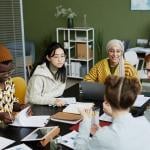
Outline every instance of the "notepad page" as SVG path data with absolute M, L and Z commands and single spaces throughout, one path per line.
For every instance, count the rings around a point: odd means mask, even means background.
M 146 97 L 143 95 L 138 95 L 134 104 L 133 105 L 133 106 L 140 107 L 150 99 L 150 97 Z
M 105 113 L 103 113 L 99 118 L 99 120 L 103 121 L 112 122 L 112 117 L 108 115 Z
M 50 116 L 46 115 L 45 116 L 41 115 L 43 116 L 30 116 L 25 119 L 27 120 L 23 120 L 25 121 L 20 124 L 18 121 L 14 121 L 11 125 L 13 126 L 28 127 L 43 127 L 48 123 Z
M 74 97 L 64 97 L 60 98 L 57 99 L 60 99 L 64 101 L 65 105 L 71 104 L 75 104 L 76 102 L 76 98 Z
M 88 103 L 80 102 L 76 102 L 78 103 L 68 105 L 63 111 L 64 112 L 72 113 L 79 114 L 80 114 L 79 109 L 86 109 L 84 108 L 89 109 L 91 108 L 95 105 L 92 103 Z
M 7 138 L 1 137 L 0 138 L 0 149 L 2 149 L 10 145 L 15 142 L 15 141 Z
M 5 149 L 8 150 L 33 150 L 26 145 L 24 144 L 19 144 L 19 145 L 11 147 L 12 148 Z
M 62 98 L 58 98 L 56 99 L 63 100 L 65 105 L 74 104 L 76 103 L 76 98 L 74 97 L 60 97 Z M 52 104 L 49 104 L 49 106 L 52 106 Z
M 63 136 L 59 137 L 58 137 L 57 141 L 58 139 L 58 143 L 60 143 L 70 148 L 74 149 L 75 147 L 75 141 L 78 135 L 78 132 L 74 131 L 73 131 L 69 133 L 68 133 Z
M 9 125 L 15 126 L 26 127 L 43 127 L 47 124 L 50 117 L 49 115 L 33 116 L 29 116 L 27 113 L 27 112 L 29 108 L 30 107 L 28 107 L 24 109 L 18 113 L 13 123 Z
M 28 107 L 27 107 L 22 110 L 15 116 L 15 120 L 14 123 L 16 123 L 17 125 L 17 123 L 21 125 L 25 124 L 23 123 L 26 122 L 28 116 L 27 112 L 30 107 L 29 105 Z

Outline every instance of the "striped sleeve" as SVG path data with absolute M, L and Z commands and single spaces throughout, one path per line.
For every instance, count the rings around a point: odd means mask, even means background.
M 138 73 L 136 69 L 130 64 L 127 62 L 125 62 L 124 66 L 125 64 L 125 76 L 130 78 L 131 77 L 135 77 L 139 79 Z
M 95 65 L 93 68 L 92 67 L 90 71 L 84 78 L 84 80 L 87 81 L 93 81 L 97 82 L 104 83 L 106 77 L 110 74 L 110 69 L 109 71 L 107 59 L 104 59 L 100 61 L 96 64 Z

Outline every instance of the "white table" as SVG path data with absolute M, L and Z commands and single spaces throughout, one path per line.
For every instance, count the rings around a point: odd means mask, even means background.
M 150 48 L 136 47 L 132 48 L 127 49 L 127 51 L 131 51 L 130 50 L 137 52 L 135 53 L 143 53 L 147 54 L 150 53 Z

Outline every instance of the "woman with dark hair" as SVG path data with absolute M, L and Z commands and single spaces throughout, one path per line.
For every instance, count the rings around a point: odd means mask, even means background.
M 149 150 L 150 128 L 150 124 L 147 119 L 143 116 L 134 118 L 129 112 L 130 108 L 134 103 L 138 93 L 140 92 L 140 84 L 138 79 L 136 78 L 132 78 L 113 76 L 108 76 L 105 81 L 106 89 L 105 88 L 105 93 L 103 105 L 104 112 L 111 116 L 113 121 L 111 125 L 109 126 L 101 127 L 94 125 L 91 127 L 92 114 L 93 114 L 92 110 L 86 109 L 81 111 L 82 117 L 83 115 L 83 120 L 80 125 L 79 129 L 79 133 L 78 137 L 76 141 L 76 150 L 142 150 Z M 89 138 L 90 132 L 93 135 L 92 138 Z
M 66 84 L 66 69 L 65 67 L 66 53 L 65 49 L 59 43 L 55 42 L 52 43 L 52 44 L 48 46 L 41 61 L 35 68 L 32 74 L 28 84 L 28 87 L 26 95 L 26 101 L 27 101 L 34 104 L 44 105 L 51 104 L 49 105 L 63 106 L 64 104 L 65 103 L 61 100 L 56 98 L 59 97 L 63 94 Z

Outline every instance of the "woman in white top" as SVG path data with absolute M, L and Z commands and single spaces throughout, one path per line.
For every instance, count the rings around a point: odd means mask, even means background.
M 103 106 L 104 112 L 111 116 L 113 120 L 112 124 L 109 126 L 101 127 L 94 125 L 91 127 L 92 110 L 81 110 L 81 113 L 83 117 L 83 120 L 80 125 L 79 130 L 79 135 L 76 141 L 75 149 L 78 150 L 149 150 L 150 148 L 149 140 L 150 138 L 150 124 L 147 119 L 143 116 L 135 118 L 129 113 L 129 109 L 133 104 L 134 103 L 138 93 L 140 92 L 140 85 L 138 79 L 134 78 L 130 78 L 113 76 L 108 76 L 106 79 L 105 83 L 106 87 L 105 92 L 105 96 Z M 90 132 L 93 134 L 92 138 L 89 138 Z
M 55 42 L 54 42 L 49 46 L 48 46 L 45 52 L 44 56 L 39 64 L 34 69 L 28 84 L 28 87 L 26 95 L 26 101 L 27 101 L 34 104 L 45 105 L 51 105 L 62 106 L 64 105 L 64 101 L 57 98 L 58 97 L 60 97 L 63 93 L 65 89 L 66 83 L 66 69 L 65 67 L 66 53 L 65 49 L 59 43 Z

